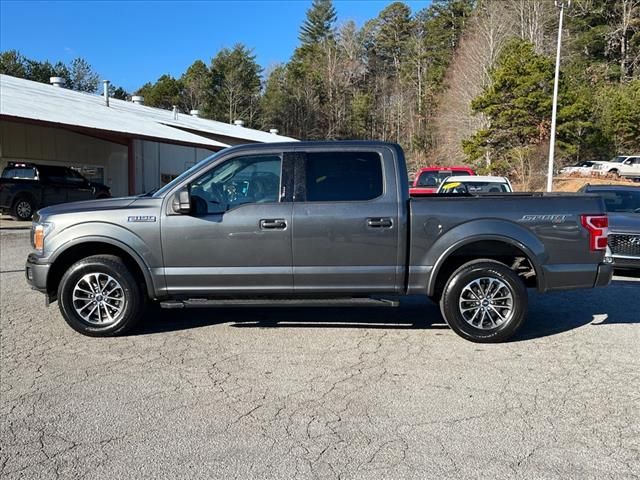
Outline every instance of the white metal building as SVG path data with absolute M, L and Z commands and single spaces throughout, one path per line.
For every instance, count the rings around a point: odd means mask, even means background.
M 244 143 L 294 141 L 289 137 L 210 120 L 187 114 L 150 107 L 141 104 L 75 91 L 0 74 L 0 171 L 10 161 L 19 161 L 70 166 L 80 171 L 88 178 L 109 185 L 114 196 L 141 193 L 161 186 L 198 161 L 227 146 Z

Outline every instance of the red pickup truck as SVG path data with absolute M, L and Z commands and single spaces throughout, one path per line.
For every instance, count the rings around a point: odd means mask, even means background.
M 475 172 L 471 169 L 467 167 L 430 167 L 422 168 L 416 175 L 413 184 L 409 190 L 410 195 L 429 194 L 437 193 L 438 188 L 442 181 L 451 176 L 475 175 Z

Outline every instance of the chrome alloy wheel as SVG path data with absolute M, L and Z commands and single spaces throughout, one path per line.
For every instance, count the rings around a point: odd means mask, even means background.
M 473 327 L 485 330 L 495 329 L 504 323 L 510 320 L 514 312 L 513 292 L 507 284 L 495 278 L 483 277 L 474 280 L 463 288 L 459 298 L 459 311 L 465 321 Z
M 83 276 L 75 285 L 72 299 L 73 307 L 78 315 L 87 322 L 91 324 L 103 327 L 114 324 L 124 309 L 126 300 L 124 295 L 124 291 L 119 282 L 109 275 L 104 273 L 90 273 Z
M 32 213 L 32 209 L 31 204 L 28 202 L 30 201 L 22 200 L 16 205 L 16 212 L 19 217 L 25 219 L 31 217 Z

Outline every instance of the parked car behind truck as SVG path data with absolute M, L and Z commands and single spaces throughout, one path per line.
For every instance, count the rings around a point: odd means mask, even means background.
M 99 183 L 89 181 L 78 172 L 68 167 L 41 165 L 26 163 L 9 162 L 8 166 L 4 169 L 0 178 L 0 209 L 1 213 L 9 214 L 18 220 L 29 220 L 37 209 L 61 203 L 85 200 L 97 198 L 107 198 L 111 196 L 109 187 Z
M 636 186 L 612 185 L 586 185 L 579 190 L 583 193 L 593 193 L 602 197 L 609 217 L 609 232 L 608 243 L 615 268 L 624 269 L 640 269 L 640 187 Z
M 473 194 L 486 193 L 490 194 L 501 193 L 510 193 L 514 191 L 508 178 L 497 176 L 483 176 L 475 175 L 473 176 L 453 176 L 446 179 L 441 183 L 437 191 L 438 194 Z
M 449 177 L 454 176 L 471 176 L 476 174 L 470 167 L 424 167 L 416 175 L 413 183 L 410 189 L 409 194 L 415 196 L 427 194 L 432 194 L 437 192 L 438 188 L 443 181 Z
M 640 179 L 640 155 L 623 155 L 616 157 L 610 161 L 602 162 L 597 162 L 594 166 L 594 171 L 601 175 L 611 175 L 633 179 Z
M 401 295 L 424 294 L 439 303 L 444 318 L 457 334 L 476 342 L 496 342 L 508 339 L 523 325 L 527 310 L 527 287 L 543 291 L 608 285 L 613 269 L 604 259 L 607 242 L 607 219 L 602 200 L 596 196 L 571 194 L 554 195 L 534 194 L 409 198 L 404 152 L 398 145 L 380 142 L 297 142 L 238 146 L 220 152 L 201 162 L 152 195 L 75 203 L 46 208 L 36 214 L 33 224 L 33 250 L 26 262 L 27 282 L 58 304 L 68 325 L 85 335 L 104 336 L 126 333 L 140 319 L 145 303 L 157 300 L 164 309 L 224 305 L 397 305 Z

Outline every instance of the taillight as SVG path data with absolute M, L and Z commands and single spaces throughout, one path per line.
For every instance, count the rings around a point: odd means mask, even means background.
M 590 250 L 595 251 L 606 250 L 608 234 L 608 219 L 607 215 L 581 215 L 581 223 L 584 228 L 586 228 L 589 233 Z

